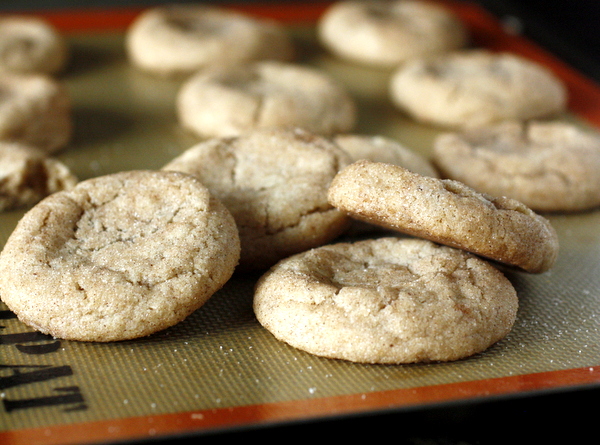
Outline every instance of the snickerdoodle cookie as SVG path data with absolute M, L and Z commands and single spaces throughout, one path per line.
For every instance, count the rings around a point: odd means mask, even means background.
M 255 129 L 285 127 L 300 127 L 315 133 L 328 135 L 353 130 L 357 117 L 356 104 L 343 85 L 324 72 L 310 66 L 274 61 L 261 61 L 242 66 L 215 69 L 195 74 L 183 84 L 178 94 L 176 103 L 179 122 L 185 128 L 202 137 L 213 137 L 236 136 Z
M 54 26 L 44 20 L 33 16 L 7 15 L 0 18 L 0 71 L 18 73 L 36 73 L 52 75 L 59 73 L 65 68 L 69 55 L 69 49 L 66 40 Z
M 37 148 L 20 144 L 0 142 L 0 211 L 27 206 L 32 206 L 48 195 L 55 192 L 72 188 L 77 182 L 77 178 L 66 165 L 57 159 L 50 157 Z
M 463 48 L 468 43 L 469 37 L 465 26 L 451 11 L 437 4 L 423 1 L 401 0 L 382 1 L 378 0 L 370 1 L 347 0 L 335 3 L 327 9 L 318 22 L 318 35 L 322 44 L 335 55 L 359 63 L 380 67 L 394 67 L 412 58 L 432 55 Z
M 16 74 L 2 73 L 0 77 L 0 141 L 16 142 L 34 146 L 49 153 L 54 152 L 65 147 L 71 138 L 73 127 L 70 96 L 65 84 L 47 75 L 33 74 Z
M 0 256 L 0 295 L 3 301 L 23 322 L 40 331 L 63 339 L 104 342 L 130 339 L 148 335 L 178 323 L 199 307 L 230 278 L 239 258 L 239 240 L 234 220 L 226 208 L 194 177 L 177 172 L 129 171 L 84 180 L 70 190 L 56 193 L 44 199 L 24 215 L 10 236 Z
M 292 60 L 294 53 L 293 43 L 285 30 L 276 22 L 269 20 L 256 18 L 234 10 L 207 5 L 176 4 L 150 8 L 137 17 L 128 30 L 126 36 L 126 49 L 131 62 L 142 70 L 164 77 L 179 77 L 188 75 L 205 68 L 218 65 L 233 65 L 256 60 Z
M 427 157 L 409 148 L 397 141 L 389 137 L 381 135 L 349 134 L 334 135 L 333 139 L 337 144 L 350 154 L 353 161 L 365 159 L 377 162 L 383 162 L 398 165 L 425 176 L 438 177 L 439 175 L 435 167 Z
M 567 91 L 561 80 L 545 67 L 531 60 L 509 53 L 494 53 L 482 49 L 456 52 L 435 57 L 417 59 L 408 62 L 395 71 L 390 81 L 390 96 L 393 103 L 400 109 L 416 120 L 440 126 L 459 127 L 478 126 L 505 120 L 524 120 L 552 116 L 566 109 Z
M 506 336 L 515 322 L 518 306 L 516 291 L 508 279 L 488 262 L 461 250 L 439 245 L 429 241 L 409 238 L 386 237 L 349 243 L 331 244 L 301 253 L 281 261 L 261 277 L 255 289 L 254 310 L 259 322 L 278 339 L 295 347 L 319 356 L 365 363 L 398 364 L 404 363 L 457 360 L 483 351 Z
M 558 237 L 550 222 L 518 201 L 503 197 L 494 197 L 479 193 L 462 183 L 457 181 L 427 177 L 409 171 L 399 166 L 362 160 L 355 162 L 338 173 L 332 182 L 329 192 L 329 202 L 335 207 L 349 213 L 352 217 L 412 235 L 465 250 L 532 273 L 540 273 L 548 270 L 553 266 L 558 254 Z
M 519 200 L 533 210 L 543 212 L 557 212 L 580 211 L 600 205 L 600 136 L 570 123 L 558 121 L 534 123 L 508 122 L 467 131 L 440 134 L 434 141 L 433 160 L 445 177 L 458 180 L 481 192 L 497 196 L 506 196 Z
M 333 208 L 327 201 L 327 192 L 330 182 L 340 169 L 349 164 L 350 160 L 346 153 L 326 138 L 298 130 L 260 130 L 238 137 L 209 139 L 190 148 L 163 167 L 163 170 L 176 170 L 196 176 L 221 200 L 234 216 L 240 233 L 241 247 L 240 269 L 265 269 L 284 257 L 322 244 L 335 238 L 347 227 L 348 219 L 345 213 Z

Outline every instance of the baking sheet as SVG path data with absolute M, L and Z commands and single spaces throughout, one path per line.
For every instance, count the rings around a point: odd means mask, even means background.
M 23 325 L 0 302 L 0 442 L 7 445 L 89 442 L 159 437 L 184 431 L 199 434 L 220 429 L 426 406 L 432 404 L 484 399 L 492 396 L 600 385 L 600 212 L 596 210 L 570 215 L 547 215 L 560 236 L 561 250 L 556 266 L 547 273 L 535 275 L 506 271 L 521 298 L 516 326 L 507 338 L 480 354 L 457 362 L 407 365 L 364 365 L 315 357 L 277 341 L 257 323 L 252 312 L 252 288 L 258 276 L 238 274 L 201 309 L 176 326 L 143 339 L 107 344 L 69 342 L 44 336 Z M 75 133 L 71 145 L 57 155 L 81 179 L 129 169 L 159 168 L 198 140 L 178 127 L 173 100 L 180 84 L 142 74 L 127 63 L 123 43 L 123 30 L 69 31 L 73 55 L 69 68 L 62 76 L 73 98 Z M 360 113 L 357 133 L 389 135 L 427 156 L 437 129 L 415 123 L 392 107 L 386 95 L 389 72 L 369 69 L 335 59 L 320 48 L 311 24 L 288 22 L 297 44 L 299 61 L 324 69 L 345 84 L 358 102 Z M 474 44 L 523 53 L 551 67 L 568 83 L 572 96 L 571 110 L 563 117 L 586 127 L 599 126 L 600 100 L 598 87 L 522 38 L 504 33 L 500 25 L 473 4 L 451 3 L 474 31 Z M 0 213 L 0 243 L 4 243 L 24 210 Z

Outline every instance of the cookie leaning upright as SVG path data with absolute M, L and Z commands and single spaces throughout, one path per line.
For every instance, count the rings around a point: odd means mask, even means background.
M 78 182 L 77 178 L 66 165 L 57 159 L 49 156 L 44 152 L 32 146 L 14 143 L 0 142 L 0 211 L 21 207 L 34 205 L 45 197 L 55 192 L 71 188 Z
M 0 256 L 0 298 L 25 323 L 42 332 L 63 339 L 104 342 L 130 339 L 151 334 L 180 322 L 200 306 L 230 278 L 239 258 L 239 239 L 234 220 L 228 211 L 196 178 L 176 172 L 129 171 L 95 178 L 81 182 L 71 190 L 54 193 L 40 202 L 24 215 L 9 238 Z
M 481 194 L 460 182 L 423 176 L 394 165 L 363 160 L 354 163 L 339 172 L 332 182 L 328 197 L 330 203 L 335 207 L 347 212 L 353 217 L 405 233 L 465 250 L 532 273 L 540 273 L 548 270 L 553 266 L 558 254 L 558 237 L 550 222 L 518 201 L 512 199 Z
M 32 145 L 48 153 L 53 153 L 65 147 L 72 137 L 73 130 L 72 107 L 70 94 L 65 84 L 45 74 L 18 74 L 5 72 L 0 75 L 0 140 L 10 142 Z

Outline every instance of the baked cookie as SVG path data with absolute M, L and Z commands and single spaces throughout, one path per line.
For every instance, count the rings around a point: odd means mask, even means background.
M 0 124 L 0 141 L 15 142 L 34 146 L 48 153 L 52 153 L 65 147 L 70 140 L 72 133 L 71 101 L 67 90 L 61 82 L 45 75 L 32 74 L 22 75 L 3 73 L 0 77 Z
M 135 20 L 127 31 L 125 44 L 128 56 L 133 65 L 147 72 L 166 77 L 177 77 L 189 75 L 199 70 L 216 65 L 230 65 L 265 59 L 282 60 L 292 60 L 294 53 L 293 43 L 285 30 L 276 22 L 264 19 L 259 19 L 233 10 L 206 5 L 193 5 L 176 4 L 154 7 L 145 11 Z
M 332 53 L 342 58 L 368 65 L 387 68 L 396 66 L 415 57 L 429 56 L 459 49 L 467 45 L 469 39 L 467 30 L 461 21 L 449 10 L 437 4 L 422 1 L 400 0 L 382 1 L 378 0 L 372 1 L 348 0 L 335 3 L 326 10 L 319 20 L 317 28 L 319 40 Z
M 349 153 L 353 161 L 365 159 L 377 162 L 383 162 L 401 166 L 411 171 L 425 176 L 438 177 L 439 174 L 433 164 L 424 156 L 412 150 L 395 140 L 389 137 L 377 135 L 345 134 L 338 134 L 333 137 L 334 141 L 347 152 Z
M 516 291 L 506 277 L 489 263 L 466 252 L 420 239 L 385 237 L 349 243 L 330 244 L 291 257 L 280 262 L 260 278 L 254 293 L 254 311 L 259 322 L 278 339 L 300 349 L 320 356 L 364 363 L 391 364 L 457 360 L 483 351 L 506 336 L 515 322 L 518 306 Z
M 77 178 L 66 165 L 54 158 L 48 157 L 44 152 L 33 147 L 12 143 L 0 143 L 0 211 L 34 205 L 45 197 L 55 192 L 72 188 L 77 182 Z
M 390 81 L 390 96 L 393 103 L 400 109 L 416 120 L 440 126 L 456 127 L 479 126 L 505 120 L 526 120 L 554 115 L 565 110 L 567 98 L 566 89 L 561 80 L 543 66 L 522 57 L 508 53 L 494 53 L 483 50 L 473 50 L 452 53 L 430 58 L 423 58 L 407 62 L 394 72 Z
M 23 322 L 40 331 L 62 339 L 105 342 L 131 339 L 149 335 L 178 323 L 199 307 L 230 278 L 239 258 L 239 240 L 234 220 L 225 207 L 194 177 L 177 172 L 127 171 L 82 181 L 73 189 L 56 193 L 44 199 L 24 215 L 9 238 L 0 256 L 0 295 L 3 301 Z
M 347 227 L 348 217 L 342 212 L 331 207 L 327 201 L 327 191 L 331 181 L 339 169 L 349 164 L 348 155 L 328 139 L 298 130 L 258 130 L 239 137 L 210 139 L 193 146 L 166 165 L 162 169 L 179 171 L 196 176 L 224 203 L 234 216 L 240 233 L 241 247 L 240 270 L 266 269 L 282 258 L 306 249 L 318 246 L 335 238 Z
M 9 15 L 0 18 L 0 71 L 25 74 L 35 73 L 53 75 L 59 73 L 65 68 L 69 54 L 68 44 L 61 34 L 49 23 L 39 18 L 13 15 Z
M 600 136 L 569 123 L 555 121 L 551 122 L 508 122 L 462 132 L 440 134 L 434 141 L 433 159 L 445 177 L 460 181 L 481 192 L 496 196 L 507 196 L 520 201 L 536 212 L 565 212 L 586 210 L 600 205 Z
M 329 202 L 335 207 L 346 212 L 353 217 L 394 230 L 465 250 L 534 274 L 549 270 L 554 264 L 559 248 L 557 235 L 550 222 L 518 201 L 502 197 L 493 197 L 478 193 L 461 182 L 422 176 L 395 165 L 362 160 L 354 163 L 340 171 L 333 180 L 329 192 Z
M 351 156 L 352 161 L 357 161 L 363 159 L 378 162 L 384 162 L 404 167 L 411 171 L 425 176 L 438 177 L 439 174 L 429 160 L 416 152 L 411 150 L 398 142 L 385 136 L 378 136 L 351 134 L 342 134 L 334 136 L 333 140 Z M 369 233 L 382 232 L 382 227 L 377 225 L 368 223 L 364 221 L 353 219 L 350 224 L 345 234 L 349 236 L 359 236 Z
M 272 61 L 262 61 L 243 66 L 215 69 L 194 75 L 183 84 L 178 94 L 176 103 L 178 118 L 182 126 L 202 137 L 221 137 L 236 136 L 255 129 L 283 127 L 301 127 L 311 132 L 327 135 L 353 130 L 356 120 L 356 104 L 344 87 L 327 74 L 315 68 L 291 63 Z

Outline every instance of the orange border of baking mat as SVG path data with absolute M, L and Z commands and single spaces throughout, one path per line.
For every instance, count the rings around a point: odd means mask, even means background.
M 458 401 L 481 399 L 489 397 L 557 389 L 572 389 L 600 383 L 600 367 L 580 368 L 456 383 L 351 395 L 276 403 L 137 417 L 0 432 L 0 442 L 4 445 L 42 445 L 88 443 L 122 440 L 131 440 L 187 433 L 216 431 L 226 428 L 332 417 L 347 414 L 357 414 Z M 475 3 L 445 0 L 441 2 L 460 16 L 470 29 L 474 45 L 498 51 L 510 51 L 535 60 L 553 70 L 566 84 L 570 94 L 570 110 L 593 125 L 600 126 L 600 86 L 538 46 L 519 35 L 506 32 L 496 18 Z M 85 9 L 74 11 L 50 11 L 38 13 L 65 32 L 84 31 L 88 32 L 125 29 L 142 9 L 121 8 L 108 10 Z M 268 4 L 230 5 L 246 12 L 269 17 L 285 22 L 314 22 L 329 4 L 326 2 L 302 3 Z

